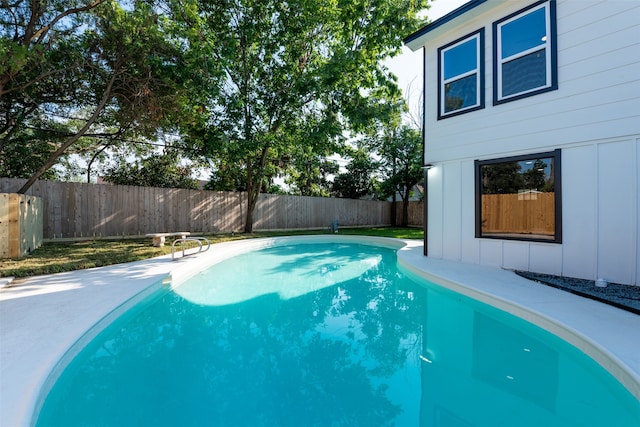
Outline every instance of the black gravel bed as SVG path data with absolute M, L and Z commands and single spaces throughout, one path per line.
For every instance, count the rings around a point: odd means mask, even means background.
M 516 274 L 528 279 L 550 286 L 617 307 L 631 312 L 640 315 L 640 286 L 636 286 L 610 283 L 605 287 L 596 287 L 594 280 L 589 280 L 565 277 L 520 271 L 516 271 Z

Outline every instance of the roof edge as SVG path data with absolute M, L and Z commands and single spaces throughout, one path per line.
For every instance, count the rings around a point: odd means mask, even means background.
M 403 44 L 407 46 L 414 51 L 422 46 L 413 46 L 410 44 L 430 32 L 443 25 L 464 14 L 487 1 L 488 0 L 470 0 L 470 1 L 457 8 L 438 19 L 430 23 L 403 39 Z

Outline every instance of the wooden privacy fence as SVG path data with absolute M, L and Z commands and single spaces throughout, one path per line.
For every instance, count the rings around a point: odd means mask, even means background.
M 529 233 L 545 235 L 553 235 L 555 231 L 554 219 L 555 215 L 554 193 L 550 192 L 526 194 L 494 194 L 482 195 L 482 233 Z
M 148 233 L 182 231 L 189 231 L 193 233 L 220 233 L 244 230 L 247 205 L 245 193 L 93 184 L 50 181 L 38 181 L 29 189 L 28 194 L 41 197 L 43 201 L 43 235 L 44 239 L 131 236 L 139 236 Z M 261 194 L 254 213 L 254 230 L 299 229 L 326 228 L 335 220 L 343 227 L 356 226 L 385 226 L 390 224 L 390 202 L 362 200 Z M 20 179 L 0 178 L 0 193 L 14 193 L 26 180 Z
M 42 224 L 42 199 L 38 197 L 20 194 L 9 194 L 0 192 L 0 258 L 17 258 L 25 256 L 40 246 L 43 239 L 42 233 L 43 229 Z
M 424 202 L 410 201 L 408 205 L 408 226 L 415 227 L 419 227 L 423 226 L 424 220 Z M 402 220 L 403 207 L 401 201 L 396 202 L 396 220 L 397 224 L 400 224 Z

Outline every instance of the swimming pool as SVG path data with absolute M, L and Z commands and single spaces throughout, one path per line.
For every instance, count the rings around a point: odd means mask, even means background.
M 600 366 L 558 338 L 511 315 L 416 278 L 397 267 L 395 250 L 359 244 L 324 243 L 283 245 L 237 256 L 212 267 L 173 289 L 161 290 L 108 327 L 77 356 L 56 382 L 41 411 L 38 425 L 439 425 L 638 425 L 638 401 Z

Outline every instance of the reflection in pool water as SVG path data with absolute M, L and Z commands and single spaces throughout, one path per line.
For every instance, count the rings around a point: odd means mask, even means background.
M 395 250 L 355 244 L 306 244 L 275 247 L 238 256 L 216 265 L 171 291 L 165 290 L 116 321 L 95 338 L 64 371 L 46 399 L 36 425 L 187 426 L 498 426 L 639 425 L 640 403 L 595 362 L 561 340 L 517 318 L 434 285 L 410 278 L 396 268 Z

